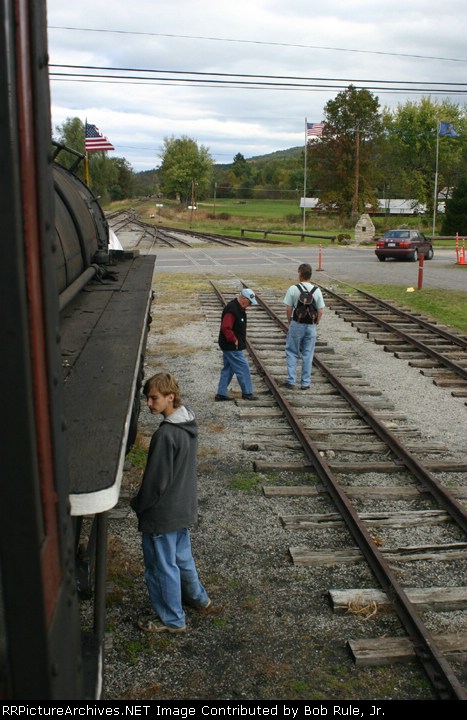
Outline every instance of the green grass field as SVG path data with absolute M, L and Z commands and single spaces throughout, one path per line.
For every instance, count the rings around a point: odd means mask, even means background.
M 192 211 L 170 200 L 162 200 L 163 207 L 158 208 L 155 199 L 114 203 L 108 210 L 113 210 L 131 206 L 136 208 L 144 221 L 180 228 L 189 228 L 199 231 L 223 234 L 239 237 L 243 228 L 246 232 L 246 237 L 258 237 L 257 232 L 251 234 L 251 230 L 269 230 L 268 239 L 279 244 L 294 244 L 300 242 L 299 234 L 303 231 L 303 212 L 299 206 L 299 199 L 297 198 L 286 200 L 237 199 L 213 198 L 198 203 L 197 210 Z M 352 240 L 354 236 L 354 224 L 343 224 L 337 216 L 317 214 L 307 210 L 305 221 L 305 232 L 310 235 L 329 236 L 329 241 L 322 238 L 306 238 L 306 244 L 331 244 L 331 237 L 348 234 Z M 388 217 L 372 217 L 376 235 L 382 235 L 386 230 L 402 225 L 419 229 L 430 237 L 432 233 L 432 220 L 427 216 L 409 217 Z M 435 245 L 440 247 L 453 245 L 453 240 L 436 240 Z M 274 236 L 273 230 L 291 233 L 285 236 Z
M 192 212 L 171 201 L 163 201 L 164 208 L 157 208 L 155 200 L 136 201 L 114 204 L 108 211 L 134 206 L 144 221 L 180 228 L 191 228 L 195 230 L 229 235 L 238 237 L 242 228 L 248 228 L 289 231 L 298 235 L 268 236 L 270 240 L 282 245 L 293 245 L 301 242 L 298 234 L 302 231 L 302 212 L 298 205 L 298 200 L 255 200 L 213 199 L 199 203 L 197 210 Z M 357 286 L 382 298 L 396 302 L 467 334 L 467 292 L 444 290 L 425 289 L 409 294 L 404 287 L 383 285 Z M 333 236 L 346 233 L 353 237 L 353 230 L 337 226 L 335 217 L 306 214 L 306 233 Z M 394 218 L 373 218 L 377 234 L 403 223 L 413 228 L 417 228 L 431 237 L 431 219 L 415 217 Z M 304 243 L 312 245 L 321 244 L 326 247 L 332 240 L 306 238 Z M 453 240 L 436 240 L 435 247 L 453 247 Z M 455 267 L 454 271 L 467 272 L 467 268 Z M 255 236 L 247 233 L 246 238 Z

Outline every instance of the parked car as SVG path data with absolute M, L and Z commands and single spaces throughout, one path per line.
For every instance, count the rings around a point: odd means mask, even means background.
M 394 229 L 386 232 L 376 243 L 375 253 L 379 261 L 384 261 L 388 258 L 399 258 L 413 261 L 417 261 L 419 256 L 423 254 L 426 260 L 431 260 L 434 254 L 431 240 L 418 230 L 402 229 Z

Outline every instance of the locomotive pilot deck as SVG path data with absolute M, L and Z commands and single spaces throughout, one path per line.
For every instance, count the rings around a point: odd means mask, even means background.
M 105 512 L 114 506 L 118 500 L 124 459 L 126 451 L 134 402 L 141 383 L 142 362 L 152 294 L 151 285 L 155 256 L 132 256 L 127 253 L 115 253 L 118 257 L 117 263 L 109 268 L 115 278 L 91 282 L 61 312 L 61 348 L 64 379 L 64 405 L 66 445 L 69 463 L 71 515 L 80 516 Z

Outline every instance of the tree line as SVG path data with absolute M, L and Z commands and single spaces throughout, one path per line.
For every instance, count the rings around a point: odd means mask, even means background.
M 90 153 L 89 163 L 94 192 L 105 199 L 114 200 L 135 196 L 159 194 L 188 205 L 210 197 L 263 198 L 286 198 L 303 196 L 305 165 L 307 196 L 320 198 L 320 209 L 337 213 L 341 219 L 350 221 L 370 207 L 376 208 L 378 198 L 411 198 L 432 213 L 435 201 L 434 192 L 437 186 L 438 201 L 447 200 L 442 231 L 451 235 L 450 216 L 459 233 L 467 233 L 467 109 L 447 100 L 439 101 L 426 97 L 417 102 L 408 101 L 393 110 L 380 107 L 379 98 L 366 89 L 359 90 L 351 85 L 325 104 L 322 135 L 309 140 L 306 145 L 307 156 L 305 161 L 305 145 L 266 156 L 248 159 L 238 152 L 229 165 L 215 165 L 208 148 L 186 136 L 165 138 L 161 154 L 162 162 L 157 170 L 135 174 L 125 158 L 110 158 L 103 152 Z M 56 129 L 59 141 L 84 152 L 84 126 L 78 118 L 72 118 Z M 449 136 L 439 134 L 440 122 L 448 124 L 456 132 Z

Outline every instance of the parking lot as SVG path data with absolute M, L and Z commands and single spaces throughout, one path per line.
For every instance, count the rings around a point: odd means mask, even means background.
M 332 279 L 352 283 L 372 283 L 418 287 L 419 263 L 389 260 L 383 264 L 378 261 L 372 247 L 324 247 L 321 252 L 317 246 L 299 247 L 278 247 L 252 246 L 239 248 L 229 248 L 157 249 L 156 272 L 178 272 L 225 274 L 226 270 L 239 275 L 278 275 L 282 277 L 293 277 L 299 264 L 307 261 L 312 265 L 314 280 L 325 283 Z M 433 259 L 423 264 L 423 287 L 467 291 L 467 266 L 456 265 L 456 249 L 439 249 L 435 246 Z

